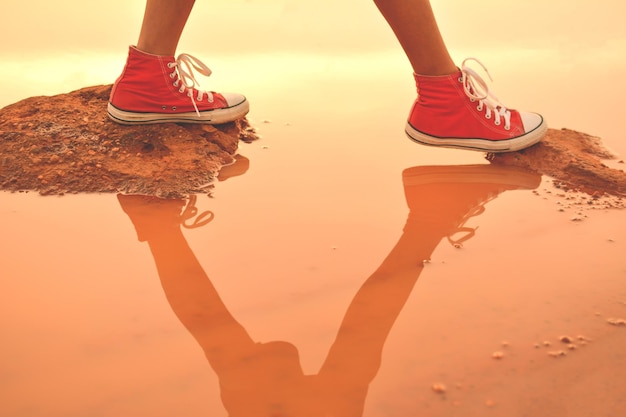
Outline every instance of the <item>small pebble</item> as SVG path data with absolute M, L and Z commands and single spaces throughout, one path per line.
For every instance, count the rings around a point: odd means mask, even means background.
M 504 357 L 504 353 L 500 351 L 497 351 L 492 354 L 492 358 L 497 359 L 502 359 Z
M 437 393 L 441 394 L 446 392 L 447 389 L 445 385 L 441 383 L 436 383 L 432 385 L 432 390 Z
M 554 357 L 562 357 L 567 355 L 567 352 L 563 351 L 564 350 L 560 350 L 558 351 L 554 351 L 548 352 L 548 355 Z
M 569 344 L 572 343 L 572 338 L 568 336 L 562 336 L 558 339 L 563 343 Z

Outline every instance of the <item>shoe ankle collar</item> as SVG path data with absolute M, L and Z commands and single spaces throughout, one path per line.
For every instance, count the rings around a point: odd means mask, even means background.
M 174 60 L 174 56 L 170 55 L 158 55 L 147 52 L 140 49 L 133 45 L 132 44 L 129 48 L 131 56 L 132 55 L 139 55 L 147 58 L 158 59 Z

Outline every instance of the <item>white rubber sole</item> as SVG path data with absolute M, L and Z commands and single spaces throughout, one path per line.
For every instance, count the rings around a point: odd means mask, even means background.
M 145 124 L 170 123 L 191 123 L 214 124 L 222 124 L 234 121 L 242 118 L 249 112 L 249 102 L 246 100 L 230 107 L 217 109 L 206 111 L 201 111 L 199 117 L 196 112 L 177 113 L 173 114 L 157 113 L 145 113 L 125 111 L 117 108 L 108 102 L 107 110 L 109 117 L 115 122 L 128 125 Z
M 497 140 L 492 140 L 476 138 L 459 138 L 437 137 L 426 134 L 415 129 L 408 122 L 405 129 L 406 134 L 411 140 L 424 145 L 459 149 L 498 153 L 518 151 L 529 147 L 539 142 L 545 135 L 547 131 L 547 125 L 542 118 L 542 122 L 534 129 L 520 136 L 509 139 Z

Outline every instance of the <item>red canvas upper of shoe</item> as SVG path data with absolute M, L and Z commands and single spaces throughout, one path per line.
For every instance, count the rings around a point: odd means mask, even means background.
M 185 88 L 183 92 L 180 91 L 180 84 L 175 87 L 174 82 L 179 78 L 175 68 L 170 67 L 176 62 L 174 56 L 159 56 L 146 53 L 131 46 L 126 65 L 120 77 L 116 80 L 111 93 L 110 102 L 119 109 L 127 111 L 153 113 L 169 113 L 196 112 L 194 104 L 188 95 L 189 89 Z M 198 100 L 199 91 L 193 88 L 193 99 L 199 111 L 204 111 L 228 107 L 226 99 L 220 94 L 214 92 L 210 95 L 202 94 L 202 100 Z M 212 103 L 207 99 L 212 95 Z
M 438 76 L 434 77 L 415 75 L 418 92 L 418 97 L 413 106 L 409 119 L 409 123 L 414 129 L 432 136 L 444 138 L 479 138 L 491 140 L 507 139 L 521 135 L 525 133 L 523 124 L 519 113 L 515 110 L 507 109 L 510 113 L 510 119 L 509 130 L 503 119 L 492 110 L 489 118 L 485 106 L 480 106 L 480 100 L 472 99 L 465 93 L 461 70 L 457 73 L 446 76 Z M 498 125 L 495 121 L 500 118 Z

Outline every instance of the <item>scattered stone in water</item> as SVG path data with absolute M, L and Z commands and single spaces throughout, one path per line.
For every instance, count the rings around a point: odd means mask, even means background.
M 567 352 L 562 350 L 558 350 L 560 351 L 552 351 L 548 352 L 548 355 L 552 357 L 563 357 L 567 355 Z
M 562 336 L 558 338 L 562 343 L 566 343 L 569 344 L 573 342 L 572 338 L 568 336 Z
M 446 392 L 447 390 L 446 386 L 442 383 L 436 383 L 432 385 L 432 390 L 437 393 L 440 394 L 442 394 Z
M 492 358 L 499 360 L 503 358 L 504 357 L 504 353 L 500 351 L 497 351 L 492 354 Z

